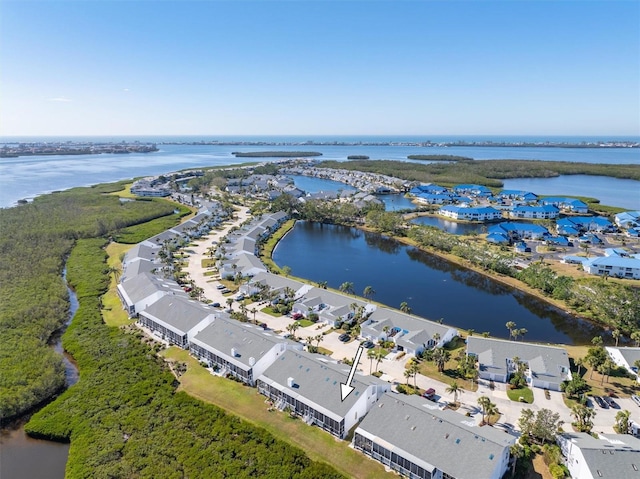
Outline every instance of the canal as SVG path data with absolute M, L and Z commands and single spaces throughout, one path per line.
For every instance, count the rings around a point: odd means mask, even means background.
M 29 416 L 18 419 L 0 430 L 0 479 L 64 479 L 69 449 L 69 444 L 31 438 L 24 432 L 24 426 L 28 420 Z M 68 320 L 63 328 L 54 334 L 50 342 L 51 346 L 62 355 L 65 368 L 65 388 L 70 387 L 78 381 L 78 370 L 72 358 L 63 351 L 61 340 L 61 336 L 73 317 L 78 308 L 78 301 L 75 292 L 67 286 L 70 304 Z M 66 270 L 63 276 L 66 281 Z
M 396 309 L 405 301 L 414 314 L 432 320 L 441 320 L 447 324 L 466 330 L 473 329 L 477 334 L 487 332 L 496 337 L 508 338 L 507 321 L 514 321 L 519 328 L 526 328 L 525 341 L 573 344 L 588 344 L 594 336 L 602 333 L 602 329 L 590 323 L 571 316 L 541 300 L 488 277 L 378 234 L 365 232 L 354 228 L 301 221 L 280 241 L 274 252 L 273 259 L 280 266 L 290 266 L 293 275 L 316 282 L 327 281 L 329 286 L 338 289 L 343 282 L 353 282 L 355 294 L 361 295 L 365 286 L 372 286 L 376 293 L 372 299 Z

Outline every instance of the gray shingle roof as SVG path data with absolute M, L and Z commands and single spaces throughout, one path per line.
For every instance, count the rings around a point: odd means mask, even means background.
M 633 366 L 635 361 L 640 359 L 640 348 L 634 347 L 620 347 L 617 348 L 629 366 Z
M 382 385 L 389 388 L 389 384 L 372 376 L 364 376 L 356 374 L 351 385 L 356 389 L 342 402 L 340 383 L 346 383 L 350 368 L 348 364 L 338 364 L 324 357 L 300 351 L 294 351 L 288 350 L 274 364 L 269 367 L 259 379 L 269 384 L 277 384 L 279 389 L 284 391 L 293 398 L 297 398 L 308 403 L 313 403 L 341 418 L 349 411 L 371 384 Z M 288 377 L 294 379 L 294 388 L 287 388 Z
M 139 314 L 155 320 L 159 320 L 178 332 L 185 334 L 206 318 L 214 313 L 214 310 L 202 303 L 194 301 L 181 297 L 170 295 L 165 295 L 147 308 Z
M 378 308 L 370 315 L 369 319 L 376 323 L 368 326 L 379 332 L 383 331 L 384 326 L 396 327 L 408 332 L 424 330 L 432 337 L 436 333 L 440 334 L 442 338 L 452 327 L 444 325 L 415 316 L 407 314 L 388 308 Z
M 122 282 L 120 286 L 126 293 L 132 303 L 136 303 L 150 296 L 158 291 L 163 291 L 175 295 L 187 296 L 184 291 L 176 282 L 155 276 L 150 273 L 145 272 L 129 278 Z
M 560 383 L 568 378 L 567 373 L 570 369 L 567 351 L 562 348 L 521 342 L 471 336 L 467 338 L 467 353 L 477 354 L 480 365 L 485 371 L 501 374 L 507 374 L 507 361 L 517 357 L 527 362 L 531 371 L 538 380 Z M 561 371 L 563 367 L 565 372 Z
M 473 425 L 473 421 L 461 414 L 446 410 L 442 411 L 428 401 L 418 396 L 409 396 L 386 393 L 364 418 L 358 429 L 380 439 L 379 443 L 410 460 L 414 456 L 458 479 L 475 479 L 494 476 L 493 472 L 510 446 L 515 442 L 516 437 L 490 427 L 480 427 Z
M 640 478 L 640 440 L 630 435 L 606 434 L 601 434 L 599 440 L 586 433 L 564 433 L 563 437 L 579 447 L 593 477 L 615 479 Z
M 220 352 L 228 356 L 232 356 L 232 348 L 235 353 L 234 359 L 248 367 L 252 366 L 249 358 L 253 358 L 257 361 L 277 344 L 297 344 L 283 338 L 254 325 L 240 323 L 234 320 L 218 318 L 195 336 L 192 341 L 200 346 L 210 350 Z

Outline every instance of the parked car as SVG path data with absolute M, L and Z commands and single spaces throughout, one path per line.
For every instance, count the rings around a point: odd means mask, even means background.
M 342 342 L 348 342 L 351 338 L 349 334 L 345 333 L 344 333 L 339 336 L 339 340 Z
M 604 408 L 604 409 L 608 408 L 608 404 L 602 397 L 598 396 L 592 396 L 593 399 L 600 408 Z
M 632 395 L 631 398 L 639 407 L 640 405 L 640 396 L 636 395 Z
M 422 397 L 429 399 L 433 399 L 433 396 L 434 398 L 436 392 L 435 389 L 431 388 L 428 388 L 422 395 Z
M 362 343 L 362 346 L 367 349 L 370 349 L 374 347 L 375 345 L 372 341 L 368 340 Z
M 235 298 L 237 302 L 238 301 L 243 301 L 245 298 L 246 297 L 242 294 L 240 294 Z
M 219 290 L 225 289 L 226 288 L 223 284 L 219 284 L 215 287 Z
M 219 308 L 221 306 L 219 302 L 215 302 L 210 306 Z
M 224 287 L 225 288 L 221 289 L 221 293 L 226 294 L 226 293 L 230 293 L 231 292 L 228 288 Z
M 292 316 L 293 319 L 295 320 L 299 320 L 303 318 L 303 315 L 300 313 L 294 313 Z
M 604 397 L 604 399 L 608 404 L 611 408 L 619 409 L 621 407 L 610 397 Z

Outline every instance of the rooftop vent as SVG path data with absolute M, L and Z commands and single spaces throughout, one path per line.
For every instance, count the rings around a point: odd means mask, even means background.
M 287 380 L 287 385 L 290 389 L 291 388 L 294 386 L 294 379 L 293 377 L 289 377 Z
M 256 362 L 256 359 L 254 357 L 250 357 L 249 360 L 249 364 L 250 366 L 254 366 Z
M 236 357 L 238 355 L 237 352 L 236 348 L 231 348 L 231 355 L 232 357 Z
M 416 429 L 416 426 L 415 425 L 411 427 L 411 429 L 412 431 Z

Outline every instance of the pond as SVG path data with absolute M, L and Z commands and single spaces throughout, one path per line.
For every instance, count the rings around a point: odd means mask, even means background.
M 408 303 L 414 314 L 432 320 L 442 319 L 444 323 L 466 330 L 472 329 L 477 333 L 488 332 L 494 337 L 508 338 L 506 322 L 511 321 L 528 330 L 524 340 L 531 341 L 571 344 L 588 344 L 592 338 L 603 330 L 590 323 L 573 317 L 539 299 L 477 273 L 378 234 L 364 232 L 354 228 L 300 221 L 280 242 L 273 253 L 274 260 L 280 266 L 290 266 L 293 275 L 316 282 L 327 281 L 329 286 L 337 289 L 343 282 L 353 282 L 355 294 L 361 294 L 365 286 L 372 286 L 375 291 L 374 300 L 398 309 L 402 302 Z
M 481 234 L 486 233 L 488 226 L 495 224 L 463 223 L 435 216 L 421 216 L 411 220 L 411 223 L 416 224 L 436 227 L 451 234 L 460 235 Z

